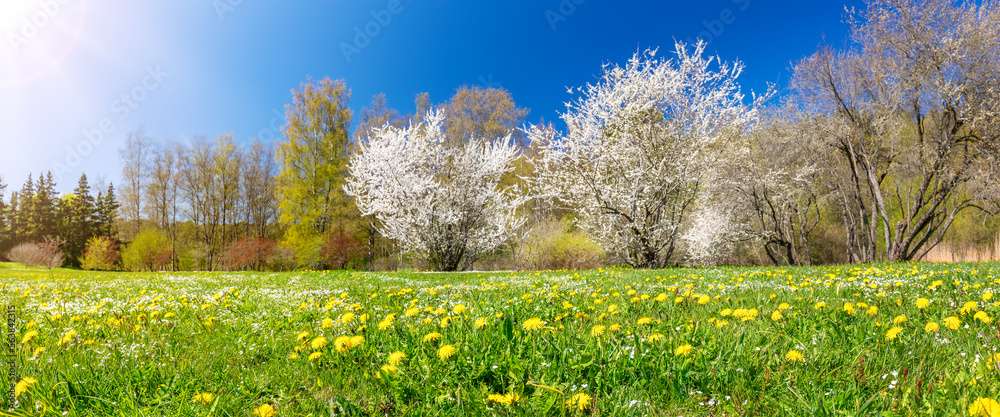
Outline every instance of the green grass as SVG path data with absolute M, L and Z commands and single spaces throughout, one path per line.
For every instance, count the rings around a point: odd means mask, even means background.
M 0 415 L 117 415 L 248 416 L 266 404 L 283 416 L 374 415 L 570 415 L 759 416 L 963 415 L 977 398 L 1000 398 L 1000 374 L 992 356 L 1000 343 L 996 318 L 1000 264 L 888 264 L 884 265 L 789 268 L 731 268 L 642 271 L 618 270 L 459 274 L 312 272 L 290 273 L 96 273 L 73 271 L 24 271 L 0 267 L 0 302 L 18 305 L 19 376 L 34 378 L 12 411 L 0 399 Z M 399 351 L 407 355 L 394 371 L 384 368 L 390 354 Z M 457 352 L 447 359 L 438 356 L 443 345 L 452 345 Z M 961 320 L 957 331 L 944 326 L 948 316 Z M 207 405 L 193 400 L 200 392 L 213 394 Z M 356 346 L 336 343 L 340 336 L 355 337 Z M 886 331 L 897 325 L 902 330 L 890 341 Z M 802 353 L 802 362 L 788 359 L 791 350 Z M 923 296 L 931 303 L 921 310 L 915 302 Z M 939 324 L 938 332 L 924 331 L 930 321 Z M 440 340 L 423 341 L 433 332 L 441 333 Z

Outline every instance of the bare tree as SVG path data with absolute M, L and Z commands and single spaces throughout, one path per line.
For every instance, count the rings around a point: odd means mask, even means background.
M 830 168 L 836 179 L 834 190 L 841 208 L 847 239 L 847 254 L 849 261 L 868 262 L 880 259 L 899 261 L 919 259 L 942 240 L 959 213 L 971 208 L 983 208 L 980 194 L 976 192 L 980 175 L 995 158 L 1000 138 L 995 130 L 998 115 L 996 74 L 1000 71 L 1000 7 L 991 2 L 936 0 L 869 0 L 865 14 L 851 16 L 854 45 L 844 52 L 825 48 L 797 65 L 793 84 L 803 105 L 816 113 L 811 122 L 839 157 Z
M 152 139 L 146 136 L 144 128 L 140 127 L 129 132 L 126 136 L 124 147 L 119 150 L 122 166 L 123 186 L 120 194 L 123 219 L 127 227 L 123 228 L 123 240 L 130 240 L 137 235 L 141 227 L 141 217 L 145 196 L 144 192 L 149 177 L 150 161 L 153 155 L 154 143 Z
M 256 140 L 244 155 L 244 161 L 241 184 L 245 201 L 245 235 L 260 238 L 267 238 L 269 234 L 269 226 L 277 220 L 276 180 L 277 166 L 275 162 L 274 148 Z

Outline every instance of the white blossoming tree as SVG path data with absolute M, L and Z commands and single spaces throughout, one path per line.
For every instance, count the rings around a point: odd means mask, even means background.
M 708 184 L 714 163 L 757 120 L 757 108 L 764 97 L 756 97 L 747 105 L 736 81 L 743 67 L 740 63 L 724 63 L 715 58 L 703 58 L 704 44 L 700 43 L 691 50 L 683 43 L 676 43 L 675 58 L 655 59 L 655 51 L 638 52 L 624 67 L 606 65 L 600 82 L 580 88 L 583 96 L 567 105 L 567 112 L 562 115 L 569 133 L 562 137 L 551 129 L 532 126 L 528 135 L 541 151 L 535 161 L 535 185 L 542 196 L 555 199 L 575 211 L 581 226 L 604 247 L 634 267 L 664 267 L 676 249 L 687 216 Z M 693 226 L 717 226 L 717 218 L 712 222 L 701 221 Z M 701 246 L 708 244 L 704 240 L 719 234 L 702 233 Z
M 430 111 L 422 122 L 401 128 L 388 125 L 374 130 L 359 146 L 349 165 L 349 176 L 345 189 L 356 201 L 363 214 L 376 216 L 381 223 L 380 232 L 403 245 L 406 250 L 426 257 L 430 267 L 436 270 L 449 271 L 468 268 L 484 254 L 503 245 L 524 222 L 517 213 L 524 201 L 523 194 L 513 187 L 502 187 L 500 183 L 503 176 L 512 172 L 520 152 L 509 136 L 495 139 L 469 138 L 457 144 L 446 139 L 443 112 Z

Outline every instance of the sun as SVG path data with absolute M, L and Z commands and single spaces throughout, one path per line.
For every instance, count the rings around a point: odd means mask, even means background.
M 38 78 L 50 72 L 63 62 L 79 40 L 84 26 L 88 0 L 0 0 L 0 87 L 22 84 Z
M 25 36 L 22 32 L 26 29 L 31 30 L 32 20 L 45 21 L 50 19 L 53 13 L 47 13 L 43 5 L 50 2 L 37 2 L 33 0 L 4 0 L 0 5 L 0 35 L 2 35 L 2 40 L 8 41 L 11 36 Z M 51 5 L 47 5 L 49 10 L 57 9 L 62 7 L 66 0 L 50 0 Z M 37 13 L 40 16 L 33 16 Z

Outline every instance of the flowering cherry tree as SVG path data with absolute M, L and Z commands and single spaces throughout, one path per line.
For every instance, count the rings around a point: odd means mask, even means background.
M 501 177 L 512 172 L 519 153 L 510 136 L 494 139 L 468 138 L 460 143 L 446 140 L 443 112 L 432 111 L 420 122 L 403 129 L 388 125 L 373 130 L 350 161 L 349 168 L 350 175 L 344 190 L 355 198 L 362 214 L 376 216 L 381 223 L 380 233 L 401 243 L 407 250 L 426 256 L 431 268 L 446 271 L 468 268 L 484 254 L 504 244 L 523 221 L 517 214 L 525 199 L 516 187 L 501 187 Z
M 561 136 L 550 128 L 531 126 L 529 136 L 540 150 L 536 163 L 535 185 L 542 195 L 560 202 L 575 211 L 580 225 L 607 249 L 634 267 L 664 267 L 675 250 L 687 217 L 710 182 L 715 162 L 757 119 L 757 108 L 763 97 L 755 97 L 747 105 L 736 81 L 744 66 L 738 62 L 732 64 L 702 57 L 705 45 L 701 42 L 692 49 L 678 42 L 672 59 L 655 58 L 655 49 L 635 54 L 625 66 L 606 66 L 600 82 L 576 89 L 583 95 L 569 104 L 562 117 L 568 128 L 568 134 Z M 701 221 L 695 226 L 716 227 L 719 219 Z M 719 236 L 712 233 L 695 233 L 690 236 Z M 711 245 L 700 239 L 699 246 Z

